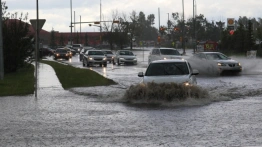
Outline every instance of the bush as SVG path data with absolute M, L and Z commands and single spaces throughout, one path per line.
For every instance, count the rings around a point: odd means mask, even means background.
M 129 102 L 139 102 L 152 103 L 165 102 L 180 101 L 184 101 L 188 98 L 192 98 L 196 99 L 207 98 L 208 96 L 208 92 L 197 86 L 185 86 L 180 84 L 170 83 L 163 83 L 159 84 L 152 82 L 153 83 L 144 84 L 132 85 L 126 92 L 123 98 Z

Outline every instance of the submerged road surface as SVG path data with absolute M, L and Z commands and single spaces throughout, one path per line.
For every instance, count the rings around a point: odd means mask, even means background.
M 208 90 L 210 94 L 210 98 L 200 100 L 190 99 L 183 103 L 178 104 L 174 104 L 170 107 L 153 107 L 137 105 L 129 105 L 122 102 L 122 96 L 125 91 L 130 85 L 139 83 L 140 79 L 137 76 L 137 72 L 145 70 L 147 62 L 136 65 L 124 66 L 109 66 L 104 70 L 100 67 L 93 67 L 94 70 L 120 83 L 119 85 L 103 87 L 79 88 L 75 88 L 68 91 L 63 90 L 56 77 L 47 75 L 55 74 L 50 66 L 43 64 L 40 65 L 39 84 L 39 95 L 37 99 L 33 95 L 23 96 L 0 97 L 0 147 L 17 146 L 27 147 L 30 146 L 63 146 L 67 147 L 78 146 L 88 146 L 92 147 L 97 146 L 128 146 L 135 147 L 139 146 L 143 147 L 147 146 L 154 147 L 162 146 L 179 147 L 235 147 L 262 146 L 262 95 L 261 88 L 262 76 L 260 59 L 248 60 L 242 58 L 242 65 L 247 69 L 240 76 L 233 76 L 211 77 L 201 75 L 197 77 L 198 81 L 198 85 Z M 75 66 L 80 67 L 81 63 L 75 62 Z M 50 85 L 50 81 L 54 82 Z

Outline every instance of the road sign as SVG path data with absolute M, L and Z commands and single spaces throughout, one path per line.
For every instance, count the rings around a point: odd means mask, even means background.
M 37 25 L 36 27 L 37 23 L 37 19 L 30 19 L 30 22 L 32 26 L 35 31 L 37 30 Z M 38 19 L 38 25 L 39 29 L 43 29 L 42 28 L 46 20 L 44 19 Z

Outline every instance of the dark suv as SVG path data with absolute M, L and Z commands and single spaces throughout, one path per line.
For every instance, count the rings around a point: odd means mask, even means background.
M 54 53 L 54 60 L 60 59 L 64 59 L 69 60 L 70 56 L 67 50 L 63 48 L 57 48 Z

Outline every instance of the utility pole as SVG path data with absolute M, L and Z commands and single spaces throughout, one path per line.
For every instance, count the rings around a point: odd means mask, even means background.
M 3 43 L 2 28 L 2 15 L 0 17 L 1 17 L 0 20 L 0 80 L 3 80 L 4 78 L 4 67 L 3 52 Z M 2 14 L 2 3 L 1 0 L 0 1 L 1 6 L 0 10 L 0 14 Z
M 70 8 L 71 18 L 71 22 L 69 27 L 71 28 L 70 37 L 70 44 L 72 47 L 72 26 L 73 28 L 72 21 L 72 0 L 70 0 Z
M 195 0 L 193 0 L 193 40 L 195 40 L 194 43 L 194 47 L 193 48 L 195 54 L 196 51 L 196 39 L 195 35 L 196 37 L 195 24 Z
M 183 17 L 182 24 L 182 41 L 183 55 L 185 55 L 186 54 L 185 49 L 185 44 L 184 33 L 184 29 L 185 25 L 184 22 L 185 24 L 184 19 L 184 0 L 182 0 L 182 4 L 183 14 L 182 19 Z
M 101 44 L 102 40 L 101 33 L 102 32 L 101 21 L 102 8 L 101 7 L 102 7 L 101 4 L 101 0 L 100 0 L 100 48 L 102 48 L 102 42 Z

